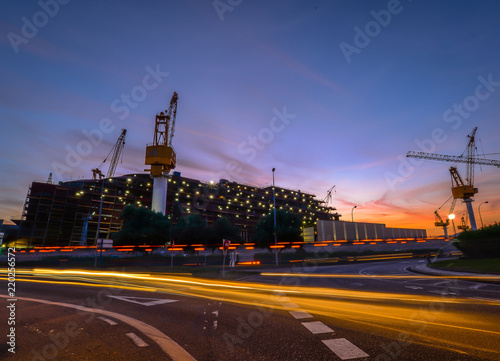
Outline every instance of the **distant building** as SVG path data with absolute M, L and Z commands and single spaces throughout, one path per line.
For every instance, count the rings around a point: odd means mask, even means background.
M 89 246 L 96 243 L 98 216 L 101 205 L 100 199 L 102 193 L 102 207 L 100 225 L 100 238 L 108 238 L 111 233 L 119 231 L 122 225 L 120 217 L 125 206 L 131 204 L 150 208 L 153 182 L 148 174 L 132 174 L 101 180 L 83 180 L 64 182 L 57 184 L 33 182 L 29 189 L 20 222 L 19 238 L 25 238 L 30 245 L 54 245 L 63 246 L 84 244 L 84 239 Z M 263 188 L 232 182 L 222 179 L 216 183 L 182 177 L 179 172 L 175 172 L 168 178 L 167 215 L 175 224 L 180 218 L 199 213 L 209 226 L 220 217 L 226 217 L 231 223 L 239 228 L 243 239 L 248 242 L 259 219 L 272 211 L 273 197 L 272 186 Z M 276 208 L 302 215 L 305 226 L 313 225 L 319 220 L 339 220 L 340 216 L 333 207 L 325 207 L 323 201 L 315 199 L 314 195 L 302 192 L 276 187 Z

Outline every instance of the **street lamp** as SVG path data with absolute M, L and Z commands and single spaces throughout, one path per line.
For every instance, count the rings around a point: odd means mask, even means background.
M 277 237 L 276 228 L 277 230 L 276 223 L 276 206 L 275 187 L 275 180 L 274 176 L 275 168 L 272 168 L 273 178 L 273 198 L 274 218 L 274 230 L 275 246 L 277 246 Z M 278 255 L 277 248 L 275 248 L 275 254 L 276 262 L 276 266 L 278 266 Z
M 353 223 L 353 211 L 356 207 L 357 209 L 357 206 L 353 206 L 351 210 L 351 220 Z
M 449 218 L 452 222 L 454 233 L 454 237 L 456 233 L 456 228 L 454 223 L 455 215 L 456 214 L 449 214 L 448 216 L 448 220 Z
M 479 205 L 479 212 L 478 210 L 481 222 L 481 228 L 482 228 L 484 227 L 481 214 L 480 209 L 481 205 L 489 202 L 487 201 L 484 202 Z

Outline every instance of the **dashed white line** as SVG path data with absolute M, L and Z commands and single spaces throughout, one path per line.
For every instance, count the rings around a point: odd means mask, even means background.
M 313 316 L 306 312 L 302 311 L 289 311 L 289 312 L 295 319 L 299 319 L 312 318 Z
M 102 317 L 101 316 L 97 317 L 97 318 L 102 320 L 109 324 L 109 325 L 113 326 L 119 324 L 114 321 L 105 317 Z
M 282 306 L 287 309 L 300 309 L 300 308 L 297 304 L 293 303 L 282 303 Z
M 150 346 L 139 337 L 134 333 L 126 333 L 126 337 L 127 336 L 139 347 L 147 347 Z
M 314 334 L 325 333 L 331 333 L 335 332 L 331 328 L 324 324 L 320 321 L 314 321 L 310 322 L 302 322 L 302 326 L 303 324 L 308 330 Z
M 339 357 L 343 360 L 355 359 L 356 358 L 368 357 L 370 356 L 360 349 L 345 338 L 335 339 L 323 340 L 322 342 L 328 347 Z

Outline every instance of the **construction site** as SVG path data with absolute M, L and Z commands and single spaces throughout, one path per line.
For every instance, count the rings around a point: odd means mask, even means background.
M 153 142 L 145 146 L 145 164 L 149 167 L 148 172 L 123 175 L 114 175 L 123 150 L 127 131 L 123 129 L 115 144 L 101 165 L 91 170 L 93 178 L 62 182 L 53 184 L 51 175 L 46 182 L 33 182 L 28 190 L 21 219 L 16 221 L 19 228 L 18 238 L 27 246 L 86 246 L 95 245 L 98 238 L 109 238 L 122 227 L 121 214 L 126 206 L 146 207 L 167 216 L 173 224 L 190 215 L 201 215 L 208 227 L 221 217 L 227 218 L 231 224 L 237 227 L 243 240 L 248 243 L 258 221 L 276 208 L 300 215 L 303 221 L 303 234 L 305 242 L 335 242 L 339 241 L 356 242 L 367 240 L 420 239 L 428 237 L 425 229 L 392 228 L 374 223 L 346 222 L 331 204 L 333 186 L 327 192 L 326 197 L 319 199 L 313 194 L 301 191 L 272 186 L 258 187 L 229 180 L 205 181 L 184 177 L 176 170 L 177 155 L 172 144 L 176 122 L 178 94 L 174 92 L 167 109 L 155 116 Z M 486 165 L 500 167 L 500 161 L 481 158 L 476 155 L 475 136 L 477 128 L 471 132 L 465 152 L 460 157 L 420 152 L 408 152 L 407 157 L 435 160 L 466 164 L 466 176 L 465 181 L 454 165 L 450 169 L 452 194 L 448 200 L 435 211 L 435 226 L 443 229 L 444 237 L 448 237 L 448 228 L 453 225 L 453 231 L 477 228 L 472 202 L 478 190 L 474 185 L 474 165 Z M 467 214 L 462 217 L 455 229 L 454 210 L 457 199 L 467 206 Z M 451 206 L 446 217 L 442 217 L 438 211 L 452 199 Z M 105 175 L 101 169 L 105 161 L 110 165 Z

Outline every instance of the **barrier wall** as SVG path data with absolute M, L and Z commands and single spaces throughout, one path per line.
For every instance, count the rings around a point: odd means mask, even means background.
M 317 232 L 318 236 L 317 241 L 321 242 L 326 241 L 338 241 L 342 240 L 353 241 L 357 241 L 369 239 L 380 239 L 417 238 L 426 238 L 426 229 L 420 229 L 394 228 L 388 228 L 383 224 L 374 223 L 354 222 L 318 220 L 317 225 Z

